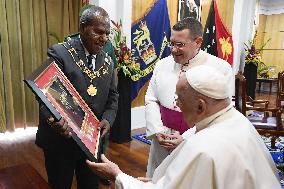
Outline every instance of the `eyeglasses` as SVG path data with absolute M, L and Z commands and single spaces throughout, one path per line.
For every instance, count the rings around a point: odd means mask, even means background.
M 169 42 L 168 45 L 171 49 L 175 47 L 179 49 L 182 48 L 188 44 L 192 42 L 181 43 L 183 42 Z

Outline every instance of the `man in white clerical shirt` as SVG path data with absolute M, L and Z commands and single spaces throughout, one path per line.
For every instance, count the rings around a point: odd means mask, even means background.
M 248 119 L 241 114 L 231 105 L 229 87 L 229 78 L 218 70 L 212 67 L 201 65 L 188 70 L 185 74 L 181 75 L 176 87 L 177 103 L 183 114 L 188 125 L 196 125 L 183 134 L 184 139 L 160 165 L 155 171 L 152 178 L 134 178 L 122 172 L 117 165 L 110 161 L 102 154 L 102 159 L 103 163 L 95 163 L 87 161 L 90 168 L 98 174 L 114 181 L 117 189 L 179 189 L 277 189 L 281 188 L 277 175 L 276 168 L 270 154 L 258 133 Z
M 173 25 L 172 32 L 170 39 L 171 49 L 171 55 L 157 62 L 145 96 L 145 109 L 146 129 L 147 137 L 153 141 L 150 148 L 146 177 L 152 177 L 155 170 L 160 164 L 165 159 L 181 140 L 180 135 L 184 133 L 187 129 L 192 127 L 194 125 L 187 125 L 178 106 L 176 106 L 176 99 L 175 90 L 177 82 L 182 73 L 191 68 L 200 65 L 208 65 L 214 67 L 224 74 L 230 76 L 233 85 L 233 75 L 231 66 L 224 60 L 206 53 L 200 49 L 202 41 L 203 30 L 200 22 L 193 18 L 186 18 Z M 164 138 L 173 138 L 172 143 L 165 143 Z

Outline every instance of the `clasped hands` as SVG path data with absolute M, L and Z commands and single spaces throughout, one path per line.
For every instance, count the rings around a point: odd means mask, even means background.
M 177 147 L 183 140 L 182 136 L 180 135 L 178 131 L 176 131 L 174 132 L 169 134 L 165 133 L 157 133 L 156 136 L 158 141 L 160 145 L 170 151 L 171 151 Z
M 69 128 L 68 123 L 64 118 L 61 118 L 60 121 L 57 122 L 53 117 L 49 117 L 47 120 L 47 123 L 58 133 L 63 136 L 67 138 L 70 138 L 72 135 Z M 110 125 L 108 121 L 104 119 L 100 122 L 98 129 L 101 130 L 101 137 L 104 137 L 110 130 Z

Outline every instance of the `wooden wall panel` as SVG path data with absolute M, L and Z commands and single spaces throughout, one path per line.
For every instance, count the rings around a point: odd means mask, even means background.
M 275 66 L 276 70 L 275 68 L 276 73 L 280 72 L 280 71 L 284 70 L 284 63 L 283 65 L 284 59 L 283 61 L 284 55 L 284 51 L 282 50 L 266 50 L 263 52 L 262 59 L 266 65 Z M 277 77 L 277 74 L 276 75 Z
M 267 16 L 265 15 L 260 15 L 259 18 L 259 24 L 257 30 L 256 46 L 256 48 L 260 48 L 263 45 L 264 41 L 264 37 L 266 25 Z
M 258 31 L 259 35 L 257 39 L 257 48 L 259 48 L 261 43 L 262 46 L 268 39 L 271 39 L 267 44 L 264 49 L 262 53 L 262 59 L 265 64 L 271 66 L 275 66 L 276 68 L 276 72 L 278 72 L 284 70 L 284 49 L 282 49 L 282 45 L 284 41 L 284 25 L 282 24 L 284 21 L 284 14 L 279 14 L 275 15 L 260 15 Z

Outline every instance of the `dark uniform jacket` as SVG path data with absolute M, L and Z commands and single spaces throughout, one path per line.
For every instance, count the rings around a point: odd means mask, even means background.
M 110 125 L 112 125 L 114 121 L 116 114 L 118 103 L 118 93 L 116 87 L 116 78 L 114 74 L 114 66 L 111 60 L 108 66 L 108 73 L 94 79 L 93 79 L 92 83 L 97 89 L 97 94 L 93 96 L 88 95 L 87 90 L 90 84 L 90 78 L 84 73 L 82 71 L 74 61 L 72 57 L 65 47 L 61 44 L 55 44 L 48 49 L 48 57 L 51 57 L 56 60 L 59 66 L 69 80 L 84 100 L 88 105 L 99 120 L 105 119 L 109 121 Z M 74 141 L 71 139 L 66 139 L 58 134 L 54 132 L 50 125 L 49 126 L 46 120 L 51 115 L 44 105 L 40 105 L 39 122 L 39 126 L 38 131 L 36 137 L 36 144 L 43 148 L 53 148 L 59 145 L 64 145 L 64 147 L 68 148 L 68 145 L 73 145 Z M 85 51 L 81 43 L 80 39 L 77 37 L 67 41 L 71 46 L 75 48 L 80 59 L 87 63 Z M 99 69 L 103 65 L 107 59 L 110 60 L 107 54 L 103 51 L 102 51 L 96 55 L 95 71 Z

